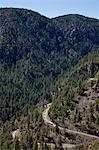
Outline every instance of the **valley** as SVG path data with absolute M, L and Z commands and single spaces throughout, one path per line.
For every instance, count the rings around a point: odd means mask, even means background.
M 57 17 L 51 19 L 31 10 L 15 8 L 0 8 L 0 149 L 3 150 L 58 150 L 68 149 L 75 150 L 98 150 L 99 146 L 99 20 L 97 19 L 86 17 L 81 15 L 73 14 Z

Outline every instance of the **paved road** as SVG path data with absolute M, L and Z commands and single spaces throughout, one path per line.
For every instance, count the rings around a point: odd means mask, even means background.
M 51 103 L 49 103 L 46 108 L 43 112 L 42 114 L 44 122 L 46 125 L 50 125 L 54 127 L 56 126 L 56 124 L 52 122 L 50 118 L 49 117 L 48 113 L 51 105 L 53 104 Z M 65 127 L 65 131 L 68 133 L 77 134 L 78 135 L 87 137 L 95 139 L 99 139 L 99 137 L 94 135 L 88 134 L 86 133 L 73 130 L 70 130 L 66 128 Z M 59 126 L 58 126 L 60 130 L 64 130 L 64 128 L 63 128 Z

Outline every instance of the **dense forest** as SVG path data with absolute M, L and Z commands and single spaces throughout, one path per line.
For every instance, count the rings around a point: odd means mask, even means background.
M 30 10 L 14 8 L 1 8 L 0 11 L 0 147 L 2 147 L 2 150 L 14 150 L 25 149 L 36 150 L 37 142 L 44 142 L 44 136 L 47 137 L 47 129 L 44 125 L 41 115 L 42 111 L 38 110 L 37 106 L 41 103 L 47 103 L 53 100 L 53 104 L 51 110 L 50 115 L 53 120 L 57 121 L 59 117 L 62 122 L 67 115 L 67 111 L 77 103 L 74 96 L 81 96 L 85 90 L 83 87 L 87 88 L 85 83 L 89 78 L 94 77 L 99 69 L 99 47 L 99 20 L 75 14 L 73 15 L 67 15 L 55 18 L 50 19 L 37 13 Z M 11 139 L 11 131 L 18 128 L 21 128 L 24 137 L 22 140 L 23 144 L 16 140 L 14 143 Z M 85 120 L 93 119 L 94 125 L 92 123 L 92 126 L 87 128 L 87 132 L 92 132 L 91 127 L 99 123 L 98 111 L 95 110 L 94 119 L 90 117 Z M 80 113 L 78 109 L 76 111 L 74 108 L 74 111 L 78 117 L 74 123 L 76 124 L 77 119 L 79 120 Z M 95 106 L 97 105 L 98 99 L 94 105 L 89 107 L 99 110 Z M 47 146 L 42 144 L 43 148 L 41 149 L 48 149 Z M 96 134 L 97 126 L 95 126 L 94 134 Z M 43 136 L 43 131 L 46 131 L 44 135 Z M 91 69 L 87 68 L 91 65 Z M 5 143 L 5 139 L 7 139 L 6 145 Z
M 20 9 L 10 9 L 4 8 L 6 9 L 0 9 L 0 41 L 0 101 L 0 112 L 1 120 L 4 121 L 9 118 L 10 118 L 18 111 L 22 110 L 27 103 L 31 105 L 36 104 L 40 100 L 51 100 L 51 94 L 55 88 L 55 82 L 62 73 L 70 68 L 72 65 L 76 64 L 78 60 L 86 54 L 92 49 L 93 45 L 99 45 L 99 21 L 95 19 L 92 19 L 77 15 L 69 15 L 53 19 L 49 19 L 39 14 L 32 11 Z
M 60 85 L 57 92 L 54 97 L 53 100 L 53 104 L 50 110 L 50 116 L 57 125 L 60 124 L 61 126 L 66 127 L 66 118 L 69 118 L 75 126 L 79 129 L 79 126 L 77 126 L 77 124 L 81 126 L 83 127 L 80 130 L 82 131 L 86 129 L 85 127 L 89 126 L 88 127 L 86 131 L 90 133 L 91 134 L 96 134 L 98 130 L 99 122 L 99 100 L 98 98 L 93 100 L 94 103 L 86 104 L 91 107 L 90 108 L 89 110 L 84 113 L 80 112 L 81 108 L 78 109 L 75 104 L 80 100 L 76 98 L 82 95 L 83 97 L 84 92 L 90 83 L 87 82 L 89 78 L 96 76 L 96 78 L 99 78 L 99 75 L 96 73 L 99 72 L 99 48 L 96 48 L 87 56 L 83 59 L 74 67 L 68 73 L 63 75 L 65 76 L 60 77 L 56 84 Z M 41 114 L 44 108 L 38 104 L 35 108 L 35 106 L 31 106 L 28 104 L 24 107 L 22 115 L 21 113 L 21 115 L 17 113 L 17 114 L 13 116 L 10 120 L 5 122 L 1 127 L 0 140 L 0 145 L 1 149 L 10 150 L 28 150 L 26 149 L 33 150 L 39 150 L 38 147 L 38 143 L 40 143 L 40 150 L 49 150 L 52 148 L 46 144 L 49 142 L 53 142 L 55 145 L 55 150 L 56 148 L 60 150 L 62 149 L 61 144 L 63 142 L 66 140 L 72 143 L 76 143 L 76 149 L 72 149 L 75 150 L 84 150 L 88 149 L 88 145 L 91 145 L 91 150 L 98 150 L 98 148 L 99 142 L 94 140 L 92 141 L 87 141 L 83 143 L 83 140 L 79 141 L 79 145 L 76 138 L 77 137 L 73 135 L 69 135 L 66 133 L 61 133 L 58 128 L 58 126 L 54 129 L 50 128 L 49 126 L 45 126 Z M 21 142 L 17 139 L 13 140 L 11 134 L 13 130 L 17 129 L 18 127 L 21 131 Z M 86 115 L 85 122 L 85 126 L 82 126 L 81 122 L 82 118 L 85 113 Z M 70 109 L 75 112 L 71 120 L 69 117 L 71 117 L 69 112 L 67 111 L 70 110 Z M 64 139 L 61 138 L 64 136 Z M 99 83 L 99 79 L 98 82 L 96 83 Z

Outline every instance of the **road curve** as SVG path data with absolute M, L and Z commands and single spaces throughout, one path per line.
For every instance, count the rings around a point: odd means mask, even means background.
M 49 126 L 55 127 L 56 125 L 56 124 L 52 122 L 48 114 L 50 108 L 52 104 L 53 103 L 49 103 L 48 105 L 47 103 L 47 106 L 43 112 L 42 115 L 44 122 L 46 125 L 51 125 Z M 70 130 L 66 128 L 65 129 L 59 126 L 58 126 L 60 130 L 64 130 L 68 133 L 76 134 L 81 136 L 90 137 L 88 138 L 98 139 L 99 141 L 99 137 L 94 135 L 88 134 L 86 133 L 73 130 Z

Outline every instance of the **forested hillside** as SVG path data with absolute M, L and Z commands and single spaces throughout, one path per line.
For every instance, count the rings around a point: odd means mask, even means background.
M 85 95 L 87 90 L 90 85 L 89 79 L 92 78 L 97 78 L 97 85 L 96 82 L 92 83 L 92 88 L 95 84 L 93 91 L 97 93 L 98 86 L 99 82 L 99 48 L 95 48 L 91 53 L 83 59 L 66 74 L 57 81 L 56 85 L 59 85 L 58 90 L 54 97 L 52 106 L 49 112 L 51 118 L 52 118 L 53 122 L 57 125 L 54 129 L 49 126 L 45 126 L 43 121 L 42 114 L 41 114 L 44 108 L 44 106 L 37 105 L 36 107 L 32 105 L 25 105 L 22 114 L 17 113 L 17 114 L 13 116 L 10 120 L 1 125 L 0 136 L 0 146 L 1 150 L 29 150 L 27 149 L 34 150 L 38 150 L 38 143 L 40 143 L 40 149 L 43 150 L 50 150 L 52 146 L 48 145 L 47 146 L 48 142 L 53 145 L 54 144 L 57 149 L 61 150 L 62 148 L 62 143 L 72 143 L 76 144 L 76 148 L 74 149 L 73 147 L 73 150 L 84 150 L 88 149 L 89 150 L 89 145 L 91 146 L 90 150 L 98 150 L 99 141 L 97 140 L 86 139 L 86 141 L 79 138 L 75 135 L 69 134 L 65 132 L 65 128 L 70 129 L 76 130 L 89 133 L 93 135 L 93 134 L 98 136 L 99 132 L 96 131 L 98 131 L 99 123 L 99 99 L 97 98 L 91 99 L 91 101 L 87 99 L 87 95 Z M 20 129 L 21 134 L 20 137 L 20 142 L 17 137 L 14 141 L 12 138 L 12 134 L 15 129 Z M 62 134 L 59 130 L 58 125 L 62 126 L 64 128 L 64 132 Z M 82 101 L 81 96 L 83 99 L 83 96 L 86 96 L 86 100 L 84 103 L 84 107 L 81 106 L 83 106 L 81 102 Z M 83 122 L 85 124 L 82 124 L 82 120 Z
M 74 50 L 75 51 L 81 56 L 82 56 L 88 53 L 91 49 L 94 43 L 95 44 L 99 44 L 99 24 L 98 20 L 90 18 L 87 18 L 83 16 L 74 14 L 76 15 L 68 15 L 60 17 L 58 17 L 51 20 L 54 22 L 56 28 L 59 28 L 62 34 L 62 37 L 59 38 L 59 44 L 62 50 L 63 49 L 65 52 L 68 47 L 71 49 L 72 47 L 71 54 Z
M 83 16 L 75 15 L 69 15 L 53 19 L 46 18 L 35 12 L 28 10 L 23 9 L 1 8 L 0 11 L 0 111 L 1 121 L 5 121 L 6 119 L 10 118 L 18 112 L 22 111 L 26 104 L 31 105 L 35 105 L 38 101 L 47 100 L 51 100 L 51 97 L 55 91 L 55 85 L 56 81 L 61 74 L 65 71 L 70 70 L 71 66 L 76 64 L 78 61 L 80 59 L 91 50 L 94 45 L 99 45 L 99 21 L 95 19 L 87 18 Z
M 50 111 L 50 115 L 53 120 L 54 121 L 58 123 L 62 126 L 69 129 L 81 131 L 99 136 L 99 48 L 96 48 L 87 56 L 78 63 L 69 73 L 66 77 L 62 78 L 61 83 L 60 89 L 61 89 L 58 94 L 53 101 L 53 104 Z
M 66 139 L 68 143 L 77 142 L 76 137 L 72 137 L 71 135 L 61 135 L 58 128 L 52 129 L 44 125 L 41 114 L 44 108 L 44 104 L 53 101 L 53 103 L 49 113 L 52 120 L 58 124 L 67 128 L 68 126 L 72 129 L 81 130 L 98 136 L 99 116 L 99 98 L 96 99 L 99 82 L 98 76 L 99 66 L 99 20 L 82 16 L 76 14 L 72 15 L 68 15 L 50 19 L 30 10 L 14 8 L 1 8 L 0 11 L 0 148 L 3 150 L 18 150 L 22 149 L 27 150 L 37 150 L 38 143 L 41 143 L 41 149 L 51 149 L 46 144 L 47 142 L 51 142 L 55 143 L 56 147 L 61 146 L 61 142 L 65 142 Z M 19 129 L 21 133 L 20 142 L 17 138 L 13 141 L 12 137 L 12 131 Z M 87 97 L 89 91 L 89 87 L 94 88 L 91 92 L 94 96 L 94 100 L 90 102 L 90 95 Z M 97 79 L 97 83 L 91 82 L 93 83 L 87 82 L 92 78 Z M 83 99 L 84 103 L 81 103 Z

